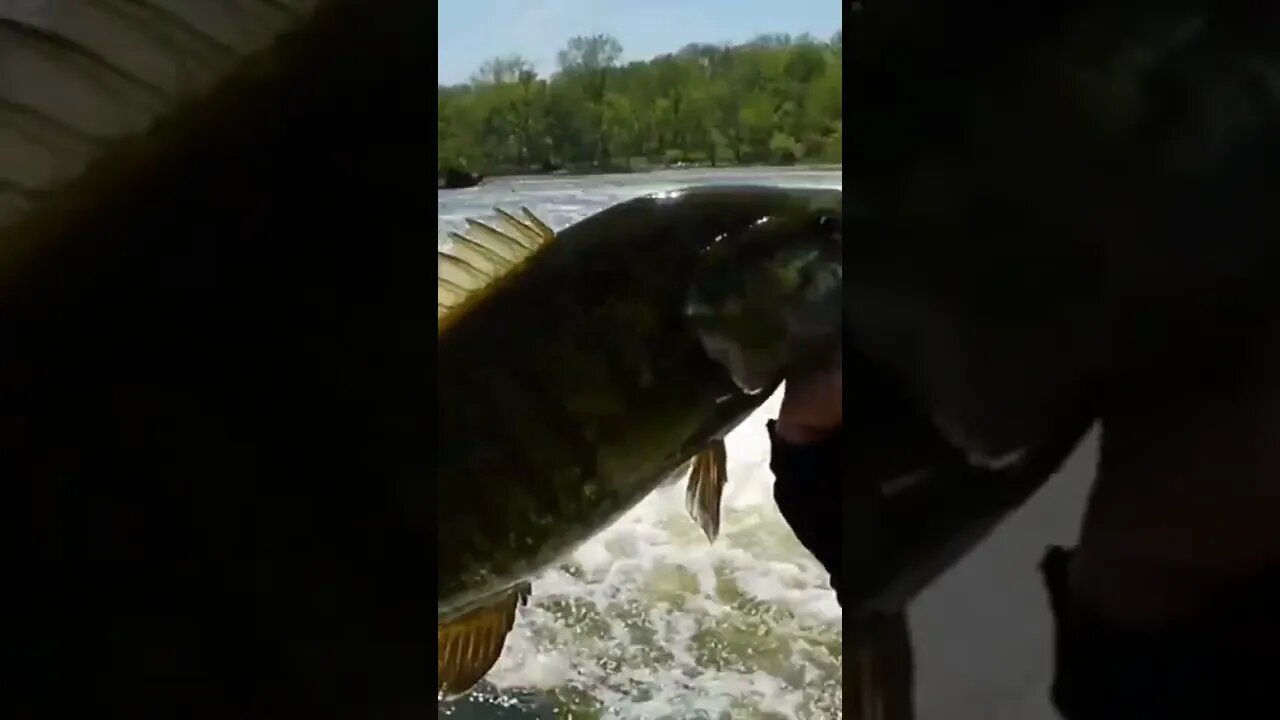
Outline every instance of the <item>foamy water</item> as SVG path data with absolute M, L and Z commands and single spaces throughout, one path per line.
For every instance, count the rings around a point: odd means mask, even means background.
M 504 654 L 477 693 L 440 706 L 439 716 L 457 719 L 578 718 L 666 720 L 835 718 L 840 716 L 841 613 L 821 567 L 794 537 L 774 506 L 765 421 L 776 415 L 780 396 L 774 396 L 727 438 L 729 482 L 725 495 L 721 537 L 710 545 L 684 510 L 684 482 L 661 488 L 554 568 L 533 579 L 533 596 L 519 614 Z M 804 186 L 842 187 L 839 170 L 772 170 L 686 171 L 576 178 L 527 178 L 496 181 L 468 190 L 439 192 L 439 230 L 461 229 L 463 217 L 488 217 L 496 204 L 511 211 L 524 204 L 556 229 L 629 197 L 693 184 L 743 182 Z

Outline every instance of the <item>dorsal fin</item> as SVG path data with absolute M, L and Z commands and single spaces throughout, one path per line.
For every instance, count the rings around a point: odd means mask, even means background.
M 449 232 L 450 244 L 438 250 L 438 333 L 443 333 L 452 322 L 463 315 L 471 304 L 491 291 L 498 281 L 519 269 L 527 259 L 535 254 L 541 247 L 555 238 L 555 232 L 526 207 L 522 206 L 523 219 L 495 207 L 496 217 L 489 223 L 470 218 L 466 220 L 467 230 L 463 233 Z
M 38 194 L 13 192 L 14 187 L 46 192 L 74 178 L 114 142 L 144 133 L 161 117 L 185 100 L 199 97 L 281 35 L 306 23 L 320 0 L 39 0 L 24 2 L 0 2 L 0 185 L 0 230 L 34 206 Z

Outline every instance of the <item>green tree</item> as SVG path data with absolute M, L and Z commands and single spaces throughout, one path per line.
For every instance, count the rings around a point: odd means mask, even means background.
M 622 47 L 614 37 L 598 35 L 571 38 L 558 56 L 558 71 L 546 78 L 539 77 L 530 61 L 517 55 L 499 56 L 484 62 L 466 85 L 438 88 L 439 168 L 456 167 L 488 174 L 565 166 L 576 169 L 630 167 L 633 157 L 643 157 L 651 163 L 787 163 L 818 160 L 840 162 L 842 133 L 842 32 L 836 32 L 827 43 L 806 35 L 766 34 L 740 46 L 690 44 L 673 54 L 622 64 Z
M 604 120 L 604 99 L 607 89 L 610 70 L 615 67 L 622 53 L 622 46 L 613 36 L 601 35 L 579 36 L 570 39 L 565 49 L 559 52 L 558 57 L 561 73 L 566 80 L 579 83 L 587 100 L 589 121 L 595 129 L 595 143 L 593 159 L 596 165 L 603 165 L 608 163 L 608 148 L 607 129 Z
M 610 158 L 622 158 L 625 165 L 630 169 L 630 159 L 637 149 L 637 141 L 639 137 L 639 126 L 636 120 L 636 114 L 629 99 L 621 93 L 607 92 L 602 102 L 602 122 L 604 130 L 602 137 L 607 138 L 607 153 Z
M 484 62 L 479 69 L 473 76 L 472 84 L 487 84 L 498 86 L 512 83 L 517 81 L 522 73 L 532 71 L 532 64 L 517 54 L 492 58 Z

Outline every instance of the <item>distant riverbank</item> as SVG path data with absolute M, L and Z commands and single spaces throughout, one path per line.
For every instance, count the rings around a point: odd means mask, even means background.
M 843 163 L 793 164 L 780 165 L 762 164 L 718 164 L 713 166 L 708 163 L 678 163 L 670 165 L 653 165 L 625 167 L 608 167 L 564 168 L 551 171 L 542 171 L 532 168 L 521 171 L 513 168 L 499 170 L 486 174 L 475 184 L 482 185 L 494 180 L 531 179 L 566 179 L 582 177 L 665 174 L 696 173 L 727 171 L 775 171 L 781 173 L 792 173 L 840 171 Z M 460 187 L 446 187 L 442 185 L 438 189 L 463 189 Z

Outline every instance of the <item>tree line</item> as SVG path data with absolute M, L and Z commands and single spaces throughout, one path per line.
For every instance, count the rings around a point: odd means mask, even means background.
M 738 46 L 691 44 L 672 54 L 621 65 L 622 45 L 610 35 L 575 36 L 558 55 L 558 72 L 541 79 L 529 61 L 515 54 L 486 61 L 467 84 L 438 87 L 438 171 L 450 170 L 489 174 L 558 170 L 624 170 L 681 163 L 716 165 L 819 163 L 841 162 L 842 135 L 842 34 L 838 31 L 828 42 L 807 36 L 765 35 Z

